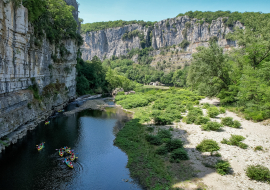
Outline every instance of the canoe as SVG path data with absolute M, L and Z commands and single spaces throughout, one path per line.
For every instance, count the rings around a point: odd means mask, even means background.
M 66 152 L 69 154 L 73 154 L 72 153 L 70 149 L 69 147 L 67 150 L 66 148 Z
M 64 110 L 60 110 L 57 112 L 64 112 Z
M 45 121 L 45 125 L 51 124 L 50 123 L 50 121 L 46 122 Z
M 59 149 L 59 155 L 62 157 L 64 154 L 63 149 L 61 152 Z
M 72 161 L 73 161 L 77 158 L 79 158 L 74 155 L 72 156 L 71 154 L 70 159 Z
M 68 167 L 73 168 L 73 165 L 71 161 L 67 161 L 66 157 L 65 159 L 65 163 L 66 163 Z
M 44 147 L 44 143 L 46 142 L 42 143 L 40 145 L 36 145 L 37 147 L 38 152 L 39 151 L 43 149 Z

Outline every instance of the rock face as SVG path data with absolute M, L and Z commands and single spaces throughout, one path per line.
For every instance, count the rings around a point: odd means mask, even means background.
M 155 49 L 180 44 L 185 39 L 189 41 L 190 45 L 184 50 L 192 53 L 196 51 L 196 47 L 201 46 L 207 46 L 210 38 L 216 36 L 218 40 L 219 45 L 223 47 L 226 51 L 232 47 L 236 47 L 236 43 L 225 39 L 226 34 L 233 31 L 233 27 L 226 27 L 221 18 L 212 21 L 211 25 L 207 23 L 199 24 L 197 19 L 191 19 L 187 16 L 173 18 L 164 20 L 155 23 L 154 28 L 148 27 L 149 28 L 143 27 L 137 24 L 128 25 L 123 27 L 113 28 L 97 31 L 89 32 L 82 35 L 84 39 L 84 44 L 82 48 L 82 58 L 85 60 L 91 60 L 94 56 L 98 56 L 102 61 L 105 57 L 109 58 L 113 55 L 118 56 L 127 54 L 128 50 L 135 48 L 141 48 L 139 37 L 135 36 L 130 39 L 122 40 L 122 36 L 127 32 L 138 30 L 143 32 L 145 40 L 151 42 L 151 46 Z M 241 28 L 245 27 L 240 22 L 236 22 L 235 25 Z
M 62 42 L 70 53 L 69 57 L 65 57 L 65 61 L 61 63 L 54 63 L 51 57 L 52 53 L 55 53 L 55 47 L 51 45 L 44 38 L 42 45 L 38 47 L 31 45 L 30 38 L 33 33 L 33 29 L 28 21 L 28 10 L 22 6 L 16 9 L 13 6 L 8 0 L 2 0 L 0 3 L 0 138 L 7 134 L 9 139 L 6 143 L 15 143 L 20 138 L 26 134 L 27 130 L 34 129 L 37 124 L 42 121 L 53 113 L 53 109 L 58 109 L 62 108 L 72 99 L 76 97 L 76 60 L 78 48 L 74 40 L 67 40 Z M 33 96 L 32 91 L 26 89 L 34 83 L 37 83 L 38 88 L 41 93 L 44 89 L 51 90 L 52 84 L 58 84 L 58 89 L 63 89 L 59 92 L 55 92 L 53 97 L 47 97 L 40 101 L 36 100 Z M 72 14 L 78 22 L 78 6 L 75 0 L 67 0 L 67 3 L 76 7 Z M 0 142 L 0 151 L 5 147 Z

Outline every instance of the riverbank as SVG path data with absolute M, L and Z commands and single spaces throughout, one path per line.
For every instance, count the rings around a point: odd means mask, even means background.
M 66 112 L 64 112 L 64 116 L 65 114 L 66 116 L 74 114 L 81 111 L 89 109 L 94 110 L 98 110 L 105 111 L 105 107 L 108 107 L 109 106 L 104 100 L 108 99 L 106 98 L 102 99 L 100 99 L 88 100 L 84 102 L 81 106 L 73 110 Z
M 181 120 L 169 125 L 155 125 L 153 119 L 149 119 L 152 115 L 152 107 L 158 106 L 153 102 L 145 106 L 126 109 L 135 113 L 132 121 L 126 124 L 124 128 L 118 134 L 115 143 L 129 155 L 129 162 L 127 166 L 130 169 L 132 177 L 139 179 L 140 183 L 148 189 L 164 189 L 168 188 L 193 189 L 206 189 L 217 190 L 222 189 L 227 190 L 236 189 L 257 189 L 261 190 L 266 189 L 270 189 L 270 184 L 251 180 L 246 175 L 246 168 L 251 165 L 262 165 L 270 170 L 269 153 L 270 129 L 262 124 L 249 121 L 239 117 L 234 113 L 227 111 L 210 120 L 220 123 L 222 118 L 231 116 L 234 120 L 238 120 L 241 124 L 241 128 L 233 128 L 225 126 L 219 131 L 206 131 L 202 130 L 200 125 L 191 124 L 187 124 Z M 162 156 L 158 155 L 156 151 L 160 146 L 150 144 L 146 139 L 149 134 L 158 136 L 159 131 L 163 129 L 170 131 L 173 139 L 179 139 L 184 143 L 184 148 L 188 154 L 189 160 L 182 160 L 177 163 L 170 163 L 170 157 L 171 153 L 166 153 Z M 217 142 L 220 148 L 218 156 L 213 155 L 209 152 L 202 153 L 195 148 L 203 139 L 211 139 Z M 246 138 L 242 142 L 248 145 L 248 149 L 242 149 L 237 146 L 233 146 L 220 143 L 224 139 L 229 139 L 232 135 L 240 135 Z M 231 167 L 230 172 L 226 175 L 219 175 L 214 168 L 217 160 L 224 160 L 229 162 Z M 200 100 L 200 103 L 208 103 L 214 105 L 219 105 L 218 99 L 210 99 L 205 98 Z M 123 100 L 126 97 L 118 97 L 119 102 L 123 107 L 128 106 Z M 197 105 L 203 111 L 203 116 L 207 116 L 207 110 L 201 106 Z M 262 146 L 262 150 L 255 150 L 257 146 Z M 166 112 L 170 111 L 166 107 Z M 132 99 L 137 98 L 133 95 Z

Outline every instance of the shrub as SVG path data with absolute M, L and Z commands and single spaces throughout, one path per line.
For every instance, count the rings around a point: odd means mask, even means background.
M 231 135 L 230 139 L 229 140 L 225 139 L 222 140 L 221 143 L 231 145 L 237 146 L 243 149 L 245 149 L 249 146 L 247 144 L 240 142 L 246 139 L 244 138 L 246 137 L 244 137 L 240 135 Z
M 231 166 L 230 167 L 230 163 L 227 161 L 220 160 L 216 163 L 215 167 L 217 171 L 217 173 L 221 174 L 222 175 L 228 174 Z
M 214 118 L 218 115 L 219 115 L 220 112 L 219 111 L 217 107 L 210 107 L 208 108 L 208 112 L 207 112 L 209 117 Z
M 172 139 L 168 138 L 164 138 L 163 137 L 162 142 L 167 143 Z
M 221 119 L 221 124 L 225 126 L 231 126 L 229 127 L 233 126 L 234 122 L 233 123 L 233 118 L 231 117 L 226 117 Z
M 197 118 L 194 123 L 197 125 L 200 125 L 205 124 L 211 120 L 207 117 L 203 117 L 201 116 Z
M 153 132 L 154 130 L 154 128 L 152 127 L 147 127 L 146 130 L 150 132 Z
M 179 45 L 182 49 L 185 49 L 190 43 L 188 40 L 184 39 Z M 184 29 L 182 33 L 185 33 L 183 34 L 184 36 L 187 35 L 186 29 L 185 31 Z
M 208 109 L 210 106 L 210 104 L 208 103 L 204 103 L 202 107 L 204 109 Z
M 169 114 L 160 114 L 162 115 L 158 115 L 154 117 L 154 120 L 155 124 L 160 125 L 164 125 L 171 124 L 174 120 L 173 116 Z
M 241 123 L 237 120 L 234 120 L 233 128 L 240 128 L 241 127 Z
M 203 115 L 203 113 L 201 109 L 196 107 L 189 107 L 189 105 L 187 105 L 187 107 L 189 110 L 186 121 L 187 124 L 191 124 L 195 122 L 195 121 L 198 117 Z
M 263 147 L 261 146 L 256 146 L 254 149 L 254 151 L 262 151 L 263 149 Z
M 169 140 L 172 136 L 172 135 L 169 130 L 164 129 L 160 129 L 162 130 L 159 130 L 157 136 L 158 134 L 158 137 L 162 139 L 165 138 L 169 138 Z
M 222 124 L 218 123 L 219 122 L 215 122 L 209 121 L 211 122 L 207 122 L 207 123 L 202 125 L 201 128 L 204 130 L 208 131 L 212 130 L 213 131 L 218 131 L 222 126 L 223 128 Z
M 162 143 L 162 141 L 160 137 L 152 135 L 146 135 L 146 139 L 150 144 L 155 145 L 161 145 Z
M 176 160 L 188 160 L 189 158 L 185 149 L 183 148 L 177 148 L 179 149 L 175 149 L 171 154 L 171 158 L 170 161 L 172 162 Z
M 206 139 L 204 140 L 200 143 L 200 144 L 196 146 L 196 149 L 201 152 L 210 152 L 217 151 L 221 148 L 217 145 L 219 144 L 215 141 L 210 139 Z
M 184 147 L 183 146 L 183 142 L 181 140 L 177 139 L 172 139 L 166 143 L 166 147 L 169 152 L 170 152 L 176 149 Z
M 220 110 L 220 114 L 222 114 L 226 113 L 226 109 L 224 107 L 220 107 L 219 112 Z
M 233 122 L 233 118 L 231 117 L 224 117 L 226 118 L 222 118 L 221 124 L 223 124 L 223 125 L 235 128 L 240 128 L 241 124 L 239 121 L 235 120 Z
M 270 180 L 270 170 L 267 168 L 263 166 L 259 165 L 251 165 L 247 167 L 246 171 L 246 175 L 251 179 L 258 181 L 268 182 L 269 184 Z
M 164 155 L 167 154 L 168 151 L 166 147 L 164 146 L 159 147 L 156 151 L 156 154 L 160 155 Z
M 118 95 L 124 95 L 126 94 L 122 91 L 121 91 L 116 94 Z

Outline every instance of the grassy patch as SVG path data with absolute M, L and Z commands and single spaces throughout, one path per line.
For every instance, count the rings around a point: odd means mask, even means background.
M 266 182 L 270 183 L 270 170 L 266 167 L 259 165 L 251 165 L 247 167 L 246 171 L 246 175 L 251 179 L 258 181 Z
M 216 107 L 210 107 L 207 109 L 207 113 L 209 117 L 214 118 L 218 115 L 220 114 L 220 112 L 218 108 Z
M 226 118 L 222 118 L 221 124 L 224 124 L 222 125 L 227 126 L 235 128 L 240 128 L 241 124 L 239 121 L 235 120 L 234 121 L 232 117 L 224 117 Z
M 220 148 L 217 142 L 213 140 L 209 139 L 206 139 L 204 140 L 199 144 L 196 146 L 197 147 L 195 148 L 201 152 L 211 152 L 211 153 L 215 151 L 218 151 Z
M 215 165 L 215 166 L 217 173 L 219 173 L 221 175 L 225 175 L 229 173 L 230 169 L 230 167 L 231 167 L 229 162 L 227 161 L 219 160 Z
M 261 146 L 256 146 L 254 149 L 254 151 L 262 151 L 263 149 L 263 147 Z
M 213 131 L 217 131 L 221 129 L 223 127 L 222 124 L 221 124 L 217 122 L 214 122 L 211 121 L 207 122 L 208 123 L 202 125 L 201 128 L 204 130 L 208 131 L 212 130 Z
M 244 138 L 246 137 L 244 137 L 240 135 L 231 135 L 230 139 L 229 140 L 225 139 L 222 140 L 221 143 L 224 144 L 232 145 L 237 146 L 243 149 L 249 148 L 248 147 L 248 145 L 244 143 L 240 142 L 246 139 Z

